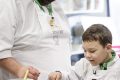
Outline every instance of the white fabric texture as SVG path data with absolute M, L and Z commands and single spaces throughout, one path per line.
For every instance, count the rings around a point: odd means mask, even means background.
M 70 66 L 70 35 L 69 26 L 66 22 L 62 20 L 58 14 L 53 9 L 53 16 L 55 17 L 55 21 L 56 25 L 61 26 L 62 31 L 63 29 L 63 34 L 59 34 L 58 32 L 59 40 L 59 45 L 56 45 L 54 39 L 53 41 L 53 36 L 52 32 L 51 27 L 49 24 L 49 20 L 51 17 L 46 10 L 46 12 L 43 12 L 36 3 L 32 0 L 0 0 L 0 59 L 6 58 L 8 57 L 12 57 L 16 58 L 16 60 L 23 64 L 27 66 L 30 65 L 40 70 L 41 71 L 43 71 L 43 75 L 46 73 L 57 70 L 61 70 L 62 71 L 67 70 Z M 10 79 L 10 76 L 8 75 L 7 74 L 7 78 L 4 74 L 5 78 L 4 80 Z M 42 77 L 42 72 L 41 75 Z

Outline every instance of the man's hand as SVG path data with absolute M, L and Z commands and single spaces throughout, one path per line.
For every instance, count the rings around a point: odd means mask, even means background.
M 0 67 L 1 67 L 10 72 L 12 72 L 10 73 L 18 77 L 19 78 L 24 78 L 26 71 L 29 70 L 29 72 L 27 76 L 29 78 L 35 80 L 37 80 L 40 73 L 37 69 L 30 66 L 28 67 L 24 66 L 17 61 L 15 61 L 17 60 L 12 57 L 7 58 L 1 59 L 0 60 Z
M 62 76 L 62 73 L 60 72 L 53 72 L 51 73 L 50 73 L 48 77 L 49 77 L 49 80 L 61 80 Z
M 37 80 L 40 74 L 40 72 L 36 69 L 31 66 L 27 67 L 22 67 L 18 72 L 17 76 L 20 78 L 24 78 L 26 71 L 29 70 L 29 72 L 27 76 L 27 78 L 34 79 L 32 80 Z

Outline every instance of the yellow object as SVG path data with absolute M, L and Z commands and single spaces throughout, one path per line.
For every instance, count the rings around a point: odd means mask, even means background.
M 55 23 L 54 18 L 55 17 L 51 17 L 50 24 L 50 26 L 54 26 L 54 21 Z
M 29 70 L 26 70 L 25 75 L 23 80 L 27 80 L 27 76 L 29 72 Z

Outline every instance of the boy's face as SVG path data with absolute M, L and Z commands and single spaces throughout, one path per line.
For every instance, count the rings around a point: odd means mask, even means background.
M 84 54 L 87 60 L 94 66 L 99 65 L 99 64 L 104 62 L 109 59 L 110 55 L 109 57 L 109 54 L 111 50 L 111 44 L 109 44 L 104 47 L 97 41 L 93 41 L 89 42 L 85 41 L 87 42 L 83 42 L 83 44 Z

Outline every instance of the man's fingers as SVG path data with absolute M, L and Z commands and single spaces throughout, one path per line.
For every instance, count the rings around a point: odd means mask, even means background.
M 36 69 L 30 66 L 29 69 L 30 73 L 34 75 L 39 76 L 40 74 L 40 72 Z
M 30 66 L 28 67 L 29 73 L 28 77 L 34 80 L 37 80 L 40 74 L 40 72 L 36 69 Z

